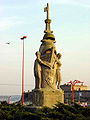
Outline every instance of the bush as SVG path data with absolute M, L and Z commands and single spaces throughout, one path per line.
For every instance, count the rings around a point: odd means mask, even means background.
M 26 109 L 25 108 L 25 107 L 19 104 L 18 105 L 12 104 L 10 105 L 5 102 L 2 102 L 0 105 L 0 120 L 5 120 L 3 119 L 8 120 L 90 120 L 90 107 L 83 108 L 83 107 L 77 104 L 75 104 L 72 106 L 66 105 L 59 103 L 57 103 L 53 108 L 43 107 L 42 109 L 38 109 L 40 110 L 34 112 L 34 113 L 29 111 Z

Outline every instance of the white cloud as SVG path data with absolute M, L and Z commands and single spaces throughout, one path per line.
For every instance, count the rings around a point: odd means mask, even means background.
M 85 7 L 90 8 L 90 5 L 88 4 L 81 4 L 82 7 Z
M 75 5 L 79 5 L 83 7 L 90 7 L 90 0 L 85 0 L 87 1 L 83 0 L 47 0 L 45 1 L 50 3 L 57 4 L 64 4 Z
M 46 0 L 45 2 L 57 4 L 71 4 L 75 3 L 74 0 Z
M 19 20 L 18 19 L 17 17 L 13 16 L 11 17 L 5 17 L 1 19 L 0 20 L 0 28 L 1 30 L 5 30 L 10 28 L 18 24 L 19 24 L 23 23 Z
M 0 8 L 0 17 L 3 13 L 4 9 L 1 7 Z

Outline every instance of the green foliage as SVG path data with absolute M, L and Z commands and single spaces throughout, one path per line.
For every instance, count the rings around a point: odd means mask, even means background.
M 50 112 L 52 109 L 48 107 L 44 106 L 46 107 L 43 107 L 40 111 L 46 114 Z
M 83 107 L 77 104 L 75 104 L 72 106 L 66 105 L 59 103 L 56 104 L 53 108 L 43 107 L 43 108 L 38 110 L 38 111 L 31 112 L 29 111 L 23 106 L 19 104 L 18 105 L 12 104 L 10 104 L 10 105 L 5 102 L 2 102 L 0 105 L 0 120 L 5 120 L 3 119 L 8 120 L 90 120 L 90 107 L 83 108 Z

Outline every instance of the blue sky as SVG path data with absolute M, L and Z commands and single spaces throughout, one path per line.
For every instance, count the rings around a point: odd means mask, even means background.
M 25 41 L 25 91 L 32 90 L 34 87 L 34 81 L 33 68 L 35 57 L 35 52 L 38 51 L 39 47 L 41 43 L 40 40 L 43 38 L 45 26 L 44 21 L 46 17 L 46 13 L 43 12 L 43 8 L 46 7 L 46 3 L 49 2 L 50 4 L 50 14 L 52 21 L 51 27 L 54 32 L 55 37 L 56 39 L 56 43 L 57 51 L 62 53 L 62 58 L 61 60 L 62 64 L 61 70 L 62 74 L 62 84 L 67 82 L 71 80 L 79 80 L 83 81 L 90 89 L 90 0 L 43 0 L 45 1 L 41 0 L 36 1 L 30 0 L 25 1 L 23 0 L 0 0 L 0 95 L 22 94 L 21 93 L 21 81 L 22 49 L 22 42 L 20 39 L 23 35 L 27 35 L 28 37 Z M 11 44 L 6 46 L 5 42 L 11 42 Z

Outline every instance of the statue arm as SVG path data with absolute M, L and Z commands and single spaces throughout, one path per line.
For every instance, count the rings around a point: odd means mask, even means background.
M 47 67 L 51 68 L 51 65 L 45 61 L 43 61 L 39 58 L 37 58 L 38 62 L 43 65 Z
M 60 61 L 57 62 L 57 63 L 60 67 L 62 65 Z
M 40 64 L 41 64 L 47 67 L 51 68 L 51 64 L 45 61 L 42 61 L 40 58 L 40 52 L 37 51 L 36 54 L 37 60 L 39 63 Z

